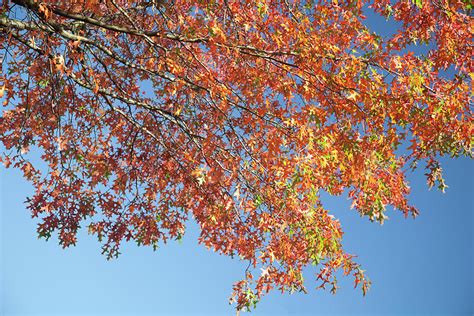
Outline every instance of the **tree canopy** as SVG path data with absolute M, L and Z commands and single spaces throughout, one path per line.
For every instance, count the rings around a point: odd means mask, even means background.
M 314 278 L 335 293 L 337 287 L 335 273 L 339 270 L 352 277 L 365 294 L 370 284 L 359 264 L 342 247 L 343 230 L 319 199 L 322 192 L 337 195 L 347 194 L 355 210 L 373 221 L 384 222 L 388 206 L 415 217 L 417 209 L 406 201 L 410 190 L 405 176 L 420 163 L 426 170 L 428 185 L 445 189 L 439 156 L 472 156 L 472 132 L 473 24 L 470 1 L 425 0 L 381 1 L 241 0 L 184 1 L 74 0 L 66 1 L 4 0 L 0 9 L 0 94 L 4 107 L 0 121 L 0 140 L 4 147 L 0 159 L 6 167 L 20 168 L 36 190 L 26 203 L 33 217 L 39 218 L 38 235 L 47 239 L 56 233 L 63 248 L 76 244 L 76 235 L 81 226 L 96 235 L 107 258 L 115 257 L 126 240 L 153 247 L 184 236 L 186 223 L 191 217 L 200 227 L 199 242 L 217 252 L 249 262 L 242 279 L 234 284 L 231 300 L 238 310 L 254 306 L 263 294 L 274 288 L 284 291 L 306 291 L 301 269 L 314 264 Z M 368 28 L 366 14 L 383 16 L 390 31 Z

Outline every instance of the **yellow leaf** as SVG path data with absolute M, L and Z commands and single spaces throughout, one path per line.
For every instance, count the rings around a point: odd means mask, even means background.
M 325 157 L 320 157 L 320 163 L 323 168 L 327 166 L 328 165 L 327 160 Z
M 274 262 L 276 258 L 275 257 L 274 252 L 270 252 L 271 262 Z
M 237 200 L 240 199 L 240 185 L 237 185 L 235 191 L 233 195 Z
M 356 101 L 356 100 L 359 95 L 359 93 L 355 91 L 351 91 L 348 96 L 347 98 L 351 100 Z

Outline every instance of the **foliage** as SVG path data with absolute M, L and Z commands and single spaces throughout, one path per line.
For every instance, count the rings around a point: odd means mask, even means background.
M 313 264 L 322 287 L 336 288 L 336 270 L 352 276 L 365 294 L 370 284 L 361 268 L 341 246 L 342 231 L 338 220 L 329 214 L 319 199 L 322 191 L 338 196 L 346 191 L 356 211 L 374 221 L 384 222 L 388 205 L 410 216 L 418 213 L 407 201 L 409 190 L 405 174 L 419 163 L 426 164 L 429 186 L 445 187 L 438 159 L 440 155 L 472 155 L 472 127 L 473 27 L 469 2 L 437 0 L 374 1 L 246 0 L 181 1 L 77 0 L 64 1 L 4 0 L 0 13 L 0 36 L 1 64 L 0 91 L 5 106 L 0 123 L 3 164 L 21 169 L 36 191 L 27 202 L 33 216 L 41 219 L 37 233 L 47 239 L 56 231 L 63 248 L 74 244 L 81 224 L 98 237 L 108 258 L 117 256 L 124 240 L 152 246 L 182 237 L 189 216 L 200 225 L 200 243 L 220 253 L 250 262 L 243 279 L 235 284 L 232 299 L 238 310 L 253 307 L 263 294 L 274 288 L 284 291 L 305 291 L 302 269 Z M 366 27 L 364 11 L 385 17 L 396 28 L 392 34 L 383 36 Z M 414 54 L 413 44 L 425 44 L 426 54 Z

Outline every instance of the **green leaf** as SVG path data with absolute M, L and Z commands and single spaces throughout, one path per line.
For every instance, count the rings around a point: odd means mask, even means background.
M 45 79 L 40 79 L 42 80 L 38 81 L 38 86 L 39 84 L 40 88 L 44 88 L 48 86 L 49 84 L 49 80 Z
M 422 0 L 412 0 L 415 5 L 419 8 L 421 9 L 422 7 Z
M 261 195 L 256 195 L 254 203 L 255 203 L 256 207 L 258 207 L 263 204 L 263 199 Z

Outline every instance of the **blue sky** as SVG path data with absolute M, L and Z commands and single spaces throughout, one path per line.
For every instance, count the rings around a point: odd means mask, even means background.
M 54 238 L 47 242 L 36 238 L 36 221 L 32 219 L 23 202 L 32 192 L 31 186 L 23 180 L 19 172 L 0 166 L 0 246 L 0 315 L 65 315 L 233 315 L 235 308 L 227 303 L 234 282 L 242 278 L 247 263 L 216 254 L 197 244 L 198 230 L 191 224 L 181 244 L 177 242 L 166 245 L 154 252 L 149 248 L 138 247 L 134 244 L 126 245 L 117 260 L 108 261 L 101 254 L 100 244 L 85 232 L 81 232 L 77 246 L 63 251 Z M 356 255 L 373 282 L 373 286 L 366 297 L 362 297 L 361 291 L 353 289 L 352 279 L 339 278 L 341 288 L 336 295 L 316 289 L 315 270 L 308 269 L 305 274 L 309 294 L 283 294 L 274 291 L 263 299 L 251 315 L 472 315 L 474 311 L 474 264 L 473 259 L 474 221 L 473 217 L 474 165 L 472 161 L 464 158 L 455 160 L 442 159 L 448 187 L 444 194 L 436 190 L 428 191 L 422 169 L 409 176 L 412 188 L 411 201 L 420 209 L 420 216 L 414 220 L 394 211 L 388 213 L 390 219 L 382 226 L 358 215 L 355 211 L 349 209 L 350 202 L 344 197 L 324 197 L 327 206 L 340 220 L 345 233 L 344 244 L 347 251 Z M 383 22 L 380 17 L 373 25 Z
M 191 226 L 182 243 L 171 243 L 154 252 L 149 248 L 139 248 L 132 244 L 126 246 L 118 260 L 108 261 L 100 253 L 100 246 L 94 238 L 83 231 L 77 246 L 63 251 L 53 238 L 48 242 L 36 238 L 35 225 L 23 203 L 31 188 L 16 170 L 0 168 L 1 182 L 1 315 L 218 315 L 233 315 L 233 307 L 227 304 L 233 282 L 241 278 L 245 263 L 218 255 L 197 244 L 197 231 L 195 226 Z M 368 221 L 349 208 L 349 202 L 344 197 L 334 198 L 324 197 L 328 206 L 341 221 L 346 233 L 344 244 L 349 253 L 356 253 L 374 284 L 366 297 L 362 297 L 361 292 L 352 288 L 352 280 L 340 278 L 341 288 L 336 295 L 315 289 L 314 270 L 309 269 L 305 274 L 310 294 L 281 295 L 278 291 L 265 296 L 252 315 L 473 315 L 473 227 L 473 163 L 467 159 L 443 160 L 449 187 L 445 194 L 435 190 L 428 191 L 421 170 L 410 176 L 412 189 L 411 199 L 419 208 L 422 214 L 416 219 L 404 218 L 401 213 L 389 212 L 390 219 L 382 226 Z

